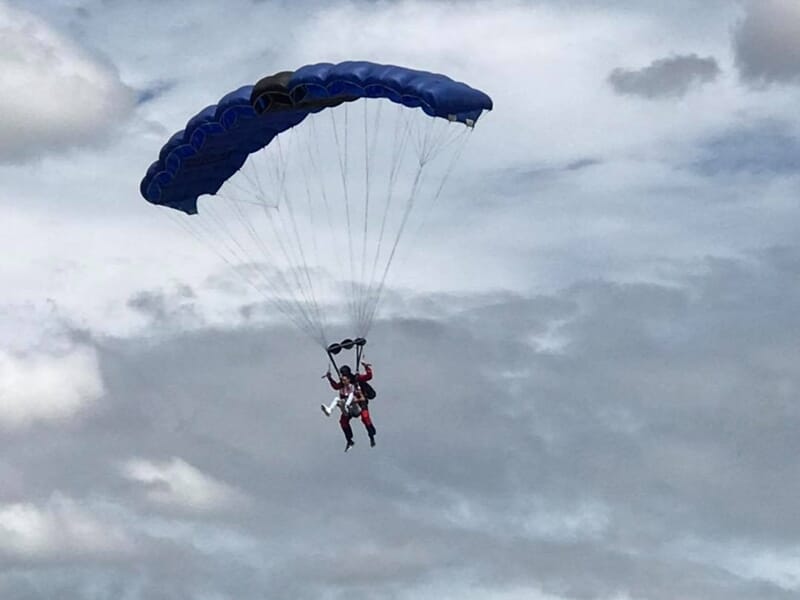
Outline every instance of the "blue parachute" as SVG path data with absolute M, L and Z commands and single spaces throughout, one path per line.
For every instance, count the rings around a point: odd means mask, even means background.
M 167 141 L 141 181 L 140 192 L 147 201 L 193 216 L 189 217 L 168 211 L 195 238 L 212 249 L 274 308 L 328 349 L 330 316 L 347 313 L 350 321 L 346 335 L 363 340 L 372 324 L 400 239 L 408 228 L 416 205 L 425 200 L 433 208 L 449 174 L 458 163 L 466 140 L 483 111 L 492 109 L 492 100 L 484 93 L 444 75 L 389 65 L 353 61 L 338 64 L 320 63 L 270 75 L 231 92 L 195 115 Z M 202 200 L 198 211 L 198 199 L 205 195 L 214 196 L 213 201 Z M 214 238 L 226 238 L 214 247 Z
M 365 98 L 383 98 L 410 108 L 419 108 L 428 115 L 472 125 L 484 110 L 492 110 L 492 100 L 487 94 L 439 74 L 361 61 L 350 61 L 337 64 L 324 63 L 304 66 L 293 72 L 284 72 L 265 78 L 254 86 L 244 86 L 223 96 L 217 104 L 206 107 L 188 121 L 184 130 L 176 132 L 161 149 L 158 160 L 151 165 L 141 183 L 140 190 L 143 197 L 152 203 L 171 207 L 189 214 L 197 213 L 197 198 L 204 194 L 215 194 L 226 180 L 240 169 L 250 154 L 266 146 L 279 134 L 299 124 L 309 115 L 344 102 Z

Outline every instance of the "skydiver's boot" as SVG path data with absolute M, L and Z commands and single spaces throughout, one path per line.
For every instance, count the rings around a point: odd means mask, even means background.
M 373 447 L 376 445 L 375 439 L 376 431 L 375 426 L 371 424 L 367 426 L 367 431 L 369 436 L 370 442 L 370 446 Z
M 354 445 L 352 429 L 350 425 L 350 417 L 343 413 L 340 418 L 339 422 L 342 430 L 346 439 L 346 443 L 345 452 L 346 452 Z
M 329 417 L 331 415 L 331 411 L 326 405 L 322 404 L 321 407 L 322 412 L 327 416 Z

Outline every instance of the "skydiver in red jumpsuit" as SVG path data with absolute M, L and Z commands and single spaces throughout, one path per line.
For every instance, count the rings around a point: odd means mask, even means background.
M 353 374 L 349 366 L 345 365 L 340 368 L 340 380 L 336 381 L 332 376 L 330 370 L 325 374 L 332 388 L 338 391 L 338 394 L 329 405 L 321 405 L 322 410 L 328 417 L 336 406 L 340 406 L 341 414 L 339 422 L 346 439 L 346 445 L 345 452 L 354 445 L 352 429 L 350 425 L 350 419 L 354 416 L 360 416 L 362 421 L 369 436 L 371 448 L 375 446 L 375 440 L 376 430 L 371 420 L 368 407 L 369 401 L 358 384 L 372 380 L 373 373 L 371 364 L 364 361 L 365 373 Z

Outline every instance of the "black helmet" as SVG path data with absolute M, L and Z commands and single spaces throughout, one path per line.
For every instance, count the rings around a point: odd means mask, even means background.
M 340 375 L 345 375 L 351 378 L 352 378 L 352 373 L 351 368 L 347 365 L 343 365 L 340 369 Z

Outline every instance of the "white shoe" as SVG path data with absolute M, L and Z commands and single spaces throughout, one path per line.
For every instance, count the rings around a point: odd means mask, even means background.
M 330 410 L 325 404 L 321 405 L 321 409 L 325 415 L 329 417 L 331 415 L 331 411 Z

